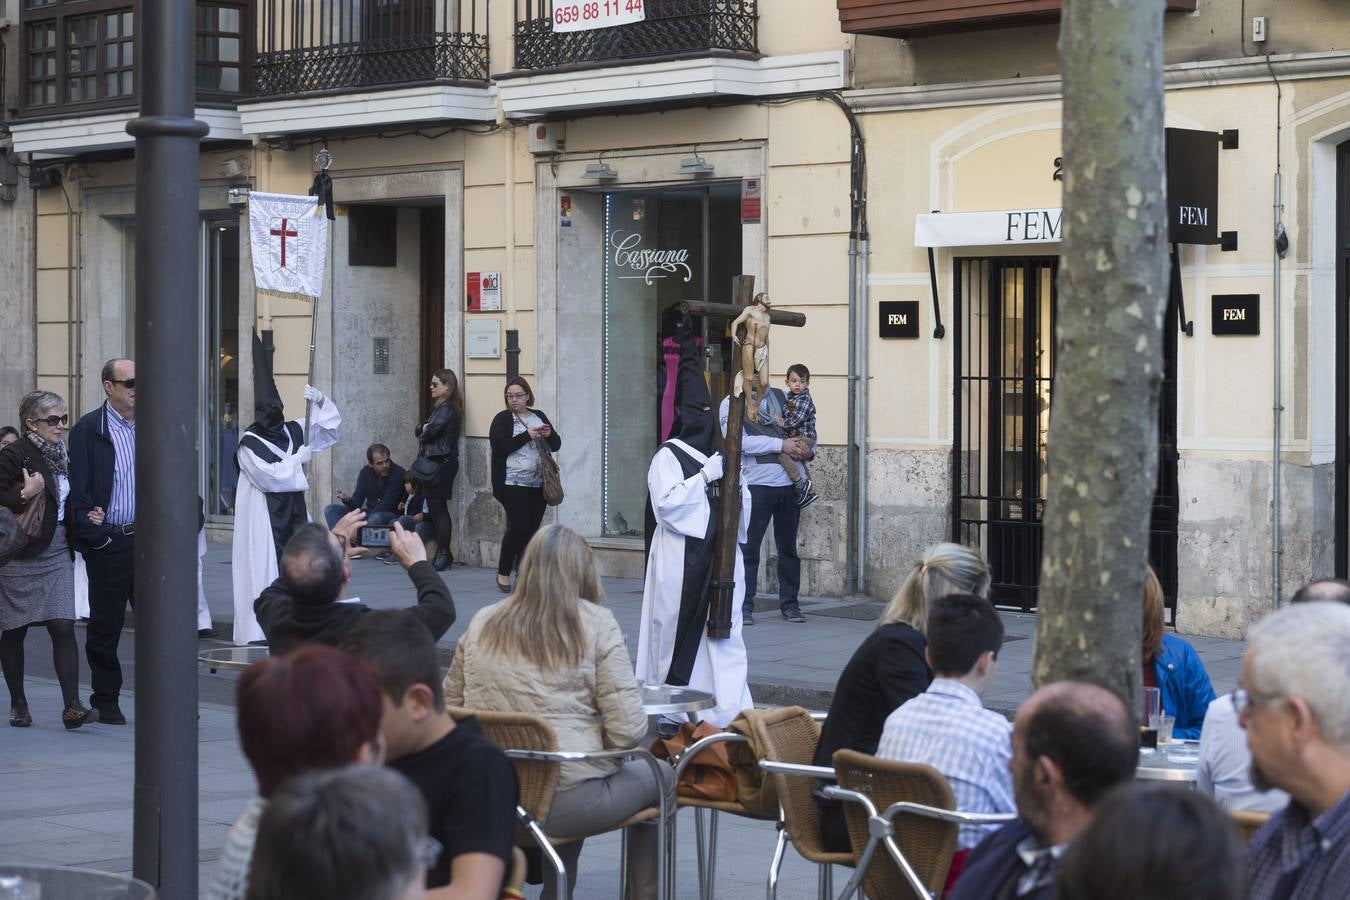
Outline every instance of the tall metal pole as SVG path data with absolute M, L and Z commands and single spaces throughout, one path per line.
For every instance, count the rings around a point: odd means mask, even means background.
M 140 389 L 137 416 L 136 608 L 135 765 L 133 868 L 135 876 L 156 886 L 164 900 L 187 900 L 198 896 L 198 772 L 195 592 L 196 584 L 197 482 L 198 375 L 201 369 L 198 321 L 198 145 L 208 126 L 193 119 L 195 5 L 181 0 L 142 0 L 140 7 L 140 116 L 126 127 L 136 140 L 136 356 Z

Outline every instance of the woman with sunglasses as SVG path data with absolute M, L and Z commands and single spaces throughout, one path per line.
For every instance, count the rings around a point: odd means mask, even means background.
M 544 412 L 532 408 L 535 398 L 527 381 L 518 375 L 507 378 L 504 393 L 506 408 L 494 417 L 489 429 L 493 494 L 506 512 L 507 526 L 500 548 L 497 584 L 500 592 L 511 592 L 510 575 L 540 525 L 546 508 L 543 492 L 542 463 L 538 441 L 542 441 L 551 451 L 558 452 L 562 441 Z
M 28 728 L 32 723 L 24 687 L 24 643 L 29 625 L 45 624 L 52 642 L 53 659 L 64 702 L 63 725 L 71 730 L 98 720 L 98 713 L 83 706 L 78 699 L 79 655 L 74 633 L 74 568 L 62 521 L 69 492 L 68 455 L 63 439 L 68 421 L 65 403 L 58 394 L 36 390 L 25 397 L 20 405 L 21 439 L 0 449 L 0 503 L 19 516 L 34 503 L 44 504 L 38 535 L 0 569 L 0 665 L 11 699 L 9 725 Z M 91 511 L 91 520 L 101 514 Z

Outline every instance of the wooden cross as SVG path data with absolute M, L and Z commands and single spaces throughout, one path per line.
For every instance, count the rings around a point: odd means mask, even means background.
M 727 428 L 722 447 L 724 470 L 719 486 L 720 500 L 713 558 L 713 575 L 709 590 L 708 635 L 714 639 L 730 638 L 734 600 L 736 547 L 741 509 L 741 452 L 747 384 L 739 397 L 729 387 L 731 379 L 727 379 L 728 390 L 719 391 L 718 406 L 722 394 L 730 395 Z M 730 320 L 737 317 L 754 296 L 754 275 L 739 275 L 734 278 L 734 303 L 724 304 L 687 300 L 680 306 L 685 311 L 693 314 Z M 772 308 L 770 312 L 770 324 L 794 327 L 805 327 L 806 314 Z M 744 325 L 738 337 L 744 338 Z

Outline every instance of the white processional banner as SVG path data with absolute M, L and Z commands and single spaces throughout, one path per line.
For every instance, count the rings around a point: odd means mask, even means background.
M 323 291 L 329 221 L 323 214 L 316 197 L 252 192 L 248 196 L 251 248 L 256 289 L 304 295 L 317 298 Z

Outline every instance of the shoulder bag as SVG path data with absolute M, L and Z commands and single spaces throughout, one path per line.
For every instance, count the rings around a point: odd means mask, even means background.
M 728 744 L 718 743 L 704 749 L 687 765 L 676 788 L 677 796 L 713 801 L 732 802 L 737 801 L 737 784 L 728 755 Z M 719 733 L 718 729 L 706 722 L 694 723 L 684 722 L 674 736 L 667 738 L 656 738 L 649 749 L 656 758 L 674 762 L 679 759 L 691 745 L 708 736 Z
M 547 506 L 556 506 L 562 504 L 564 497 L 564 490 L 561 482 L 560 469 L 549 448 L 544 438 L 533 438 L 539 457 L 539 469 L 542 482 L 542 492 Z M 523 420 L 516 416 L 517 420 L 524 426 Z
M 420 486 L 428 485 L 434 482 L 438 476 L 444 464 L 444 460 L 436 460 L 424 455 L 419 455 L 409 468 L 407 474 L 414 484 Z
M 0 542 L 9 548 L 0 554 L 0 566 L 22 552 L 28 544 L 40 540 L 46 507 L 46 492 L 45 485 L 43 490 L 29 500 L 23 510 L 12 518 L 15 520 L 15 534 L 11 537 L 6 533 Z M 23 464 L 25 468 L 30 469 L 28 456 L 24 453 Z M 7 519 L 4 526 L 8 526 Z

